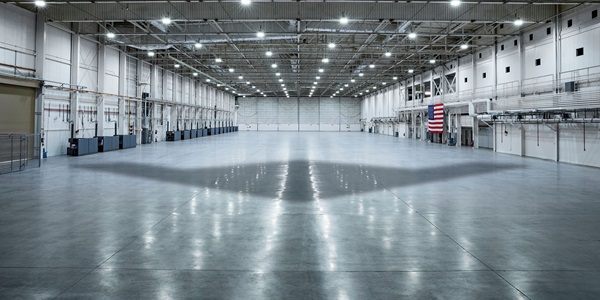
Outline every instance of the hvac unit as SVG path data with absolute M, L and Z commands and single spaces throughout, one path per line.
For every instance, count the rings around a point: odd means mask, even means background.
M 576 91 L 576 83 L 573 81 L 569 82 L 565 82 L 565 92 L 572 92 Z

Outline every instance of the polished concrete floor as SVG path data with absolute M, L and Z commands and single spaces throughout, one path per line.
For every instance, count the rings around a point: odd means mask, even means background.
M 240 132 L 186 141 L 139 146 L 133 149 L 81 157 L 55 157 L 47 159 L 42 168 L 0 176 L 0 299 L 33 298 L 180 299 L 184 298 L 239 299 L 600 299 L 600 169 L 519 157 L 363 133 L 312 133 Z

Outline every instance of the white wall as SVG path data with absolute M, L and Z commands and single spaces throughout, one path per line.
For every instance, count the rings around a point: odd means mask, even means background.
M 279 131 L 360 131 L 360 123 L 361 101 L 356 98 L 334 98 L 304 97 L 298 98 L 250 97 L 248 98 L 239 98 L 238 101 L 240 106 L 237 112 L 237 118 L 240 130 Z
M 142 92 L 149 92 L 152 86 L 139 83 L 150 83 L 152 67 L 151 61 L 142 61 L 132 56 L 124 56 L 118 49 L 102 45 L 96 41 L 78 36 L 66 29 L 52 24 L 45 24 L 45 44 L 36 46 L 36 18 L 35 14 L 11 5 L 0 3 L 0 63 L 32 69 L 40 69 L 35 67 L 35 54 L 43 45 L 45 55 L 43 62 L 43 74 L 37 74 L 48 85 L 79 88 L 87 91 L 74 96 L 71 92 L 45 87 L 44 92 L 42 123 L 43 135 L 49 156 L 65 154 L 70 134 L 70 121 L 76 125 L 76 137 L 94 137 L 96 123 L 104 125 L 98 130 L 106 135 L 113 135 L 115 124 L 119 124 L 120 132 L 127 132 L 127 121 L 136 126 L 135 131 L 139 135 L 142 125 L 135 112 L 140 108 L 135 100 L 130 103 L 132 115 L 127 118 L 125 101 L 128 97 L 140 97 Z M 155 94 L 150 97 L 158 101 L 168 101 L 168 105 L 157 105 L 154 115 L 154 129 L 159 130 L 158 141 L 164 140 L 167 120 L 171 122 L 171 130 L 175 127 L 177 119 L 190 118 L 186 123 L 188 127 L 200 121 L 201 116 L 198 112 L 201 104 L 207 111 L 217 105 L 222 110 L 233 112 L 235 103 L 233 95 L 223 93 L 216 102 L 215 88 L 201 83 L 199 78 L 192 78 L 159 69 L 154 84 Z M 0 73 L 13 74 L 15 69 L 11 67 L 0 67 Z M 76 102 L 77 117 L 74 121 L 74 116 L 68 112 Z M 203 118 L 214 121 L 214 114 L 205 113 Z M 21 69 L 20 74 L 33 76 L 34 72 Z M 222 111 L 219 121 L 225 121 L 229 116 Z M 74 46 L 79 41 L 78 49 Z

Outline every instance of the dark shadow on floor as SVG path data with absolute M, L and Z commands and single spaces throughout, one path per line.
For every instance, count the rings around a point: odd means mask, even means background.
M 222 167 L 214 167 L 191 169 L 182 169 L 159 166 L 128 163 L 88 164 L 77 166 L 85 169 L 150 179 L 159 182 L 168 182 L 201 187 L 206 187 L 250 194 L 268 198 L 296 201 L 309 201 L 372 191 L 382 188 L 380 183 L 389 188 L 403 187 L 457 179 L 462 177 L 477 176 L 517 168 L 517 165 L 499 165 L 491 163 L 472 163 L 416 169 L 386 167 L 356 164 L 337 163 L 303 160 L 294 160 L 261 164 L 250 164 Z

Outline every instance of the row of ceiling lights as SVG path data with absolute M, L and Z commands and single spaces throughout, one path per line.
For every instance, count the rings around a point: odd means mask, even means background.
M 161 20 L 162 24 L 169 25 L 173 22 L 169 17 L 163 17 Z M 46 2 L 42 0 L 37 0 L 34 2 L 37 7 L 46 7 Z M 341 17 L 338 21 L 342 24 L 347 24 L 350 20 L 346 17 Z M 523 20 L 519 18 L 514 21 L 515 26 L 519 26 L 523 25 Z M 110 39 L 117 37 L 114 32 L 107 32 L 106 37 Z M 460 0 L 453 0 L 449 2 L 453 6 L 458 6 L 461 4 Z M 411 32 L 407 35 L 409 39 L 413 39 L 417 38 L 417 33 Z M 260 38 L 264 38 L 266 34 L 264 31 L 259 31 L 255 34 Z M 315 81 L 310 93 L 308 97 L 312 97 L 317 82 Z M 283 91 L 289 99 L 289 94 L 285 85 L 282 83 Z M 251 0 L 241 0 L 241 4 L 246 5 L 251 4 Z M 328 48 L 333 49 L 337 46 L 332 42 L 328 44 Z M 156 56 L 154 51 L 148 51 L 147 54 L 150 57 Z M 459 47 L 464 50 L 468 48 L 468 44 L 464 43 Z M 269 50 L 264 54 L 268 57 L 272 56 L 273 52 Z M 330 97 L 336 96 L 339 92 L 345 89 L 342 87 Z M 200 43 L 195 43 L 195 48 L 199 49 L 203 45 Z M 392 53 L 388 51 L 383 54 L 387 57 L 391 57 Z M 329 63 L 329 58 L 323 58 L 322 63 Z M 259 89 L 255 90 L 265 97 L 267 96 Z M 216 58 L 215 62 L 219 63 L 222 62 L 222 58 Z M 318 70 L 319 74 L 324 72 L 324 68 L 319 68 Z M 277 64 L 273 63 L 270 67 L 277 68 Z M 430 63 L 433 64 L 437 61 L 431 58 Z M 180 68 L 180 64 L 175 64 L 174 68 Z M 369 68 L 375 68 L 375 65 L 371 64 L 370 63 Z M 198 72 L 193 72 L 194 77 L 198 76 Z M 229 72 L 233 73 L 234 69 L 230 67 Z M 365 75 L 361 72 L 358 76 L 362 77 Z M 407 73 L 412 73 L 415 71 L 411 69 Z M 320 80 L 320 76 L 316 76 L 316 80 Z M 210 82 L 211 80 L 207 78 L 205 82 Z M 369 94 L 369 88 L 364 92 Z M 237 78 L 244 79 L 241 75 Z M 277 81 L 284 82 L 281 78 Z M 386 86 L 386 81 L 381 84 Z M 280 73 L 276 73 L 276 76 L 280 76 Z M 397 80 L 396 75 L 392 79 Z M 351 79 L 351 82 L 355 82 L 355 79 Z M 230 90 L 227 86 L 224 90 Z M 232 92 L 235 94 L 237 93 L 234 89 Z M 348 87 L 348 83 L 343 86 Z M 250 81 L 245 83 L 249 85 Z M 362 91 L 359 95 L 363 95 Z M 375 90 L 376 86 L 372 88 Z M 217 86 L 221 86 L 219 83 Z

